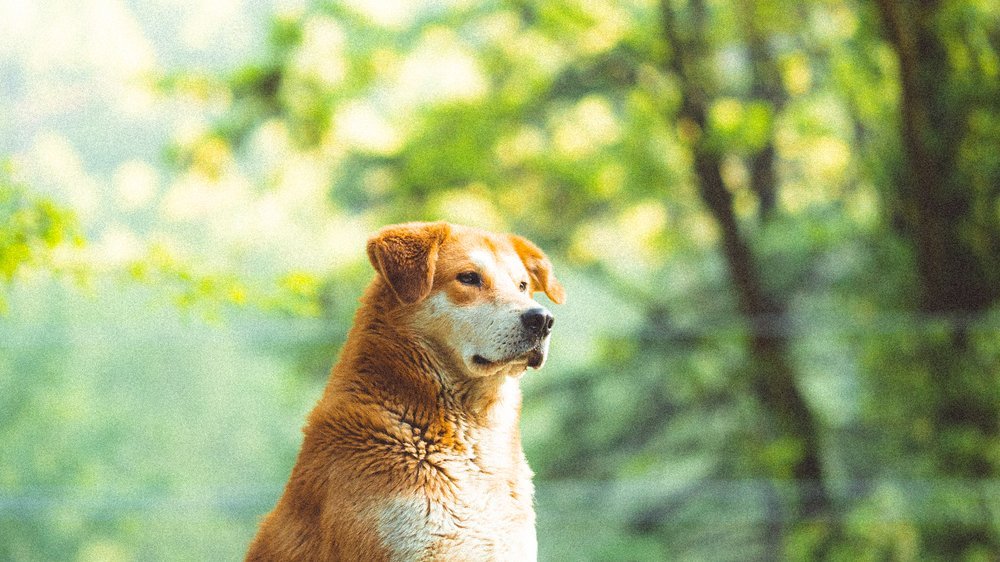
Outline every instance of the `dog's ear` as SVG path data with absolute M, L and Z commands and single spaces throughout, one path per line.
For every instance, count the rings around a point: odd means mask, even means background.
M 525 238 L 515 235 L 509 235 L 512 245 L 524 264 L 532 280 L 533 290 L 542 290 L 554 303 L 563 304 L 565 300 L 565 290 L 553 274 L 553 266 L 547 256 L 534 244 Z
M 447 223 L 406 223 L 386 227 L 368 241 L 367 252 L 372 265 L 390 287 L 400 301 L 407 304 L 415 303 L 426 297 L 431 290 L 439 247 L 451 231 Z

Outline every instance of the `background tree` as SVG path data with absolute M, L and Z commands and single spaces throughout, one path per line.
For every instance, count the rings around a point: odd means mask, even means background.
M 799 486 L 797 503 L 798 517 L 811 518 L 829 514 L 832 507 L 825 491 L 818 429 L 813 414 L 797 387 L 796 374 L 789 355 L 787 334 L 783 330 L 789 321 L 783 300 L 770 295 L 760 276 L 758 262 L 739 226 L 733 206 L 733 197 L 723 178 L 723 145 L 715 135 L 708 118 L 708 108 L 716 89 L 707 55 L 706 30 L 708 16 L 705 4 L 699 0 L 690 1 L 686 26 L 680 22 L 670 0 L 661 2 L 663 34 L 671 50 L 669 68 L 680 82 L 682 101 L 676 116 L 680 127 L 688 129 L 699 196 L 718 225 L 721 235 L 722 252 L 739 301 L 739 308 L 749 327 L 749 386 L 774 426 L 772 438 L 795 452 L 782 465 L 771 467 L 770 478 L 793 478 Z M 750 156 L 751 188 L 759 198 L 760 212 L 765 216 L 773 212 L 774 184 L 771 158 L 774 149 L 769 138 Z M 755 16 L 744 15 L 751 33 L 747 39 L 751 64 L 752 95 L 760 93 L 769 77 L 761 75 L 769 63 L 766 48 L 758 34 L 753 32 Z
M 995 360 L 982 356 L 968 340 L 967 327 L 997 302 L 1000 291 L 1000 225 L 996 211 L 1000 173 L 993 158 L 983 159 L 980 151 L 996 151 L 1000 146 L 993 121 L 999 110 L 995 63 L 999 55 L 995 19 L 981 13 L 974 3 L 913 2 L 876 2 L 884 33 L 889 38 L 897 58 L 900 89 L 898 124 L 902 148 L 901 168 L 886 190 L 896 208 L 896 226 L 914 254 L 917 283 L 913 305 L 916 311 L 940 322 L 943 333 L 920 335 L 922 349 L 914 358 L 914 376 L 923 376 L 934 395 L 931 403 L 915 410 L 914 414 L 929 421 L 934 438 L 929 448 L 937 472 L 952 479 L 986 478 L 996 475 L 1000 467 L 991 452 L 1000 442 L 1000 398 Z M 949 558 L 974 549 L 995 552 L 1000 546 L 997 528 L 986 525 L 960 528 L 948 524 L 930 527 L 929 548 Z M 984 520 L 989 508 L 982 505 Z

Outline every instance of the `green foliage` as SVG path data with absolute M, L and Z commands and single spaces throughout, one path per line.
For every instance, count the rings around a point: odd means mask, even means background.
M 62 247 L 82 244 L 82 239 L 72 212 L 62 207 L 49 198 L 37 196 L 29 191 L 28 187 L 15 179 L 11 163 L 0 163 L 0 282 L 5 290 L 25 269 L 58 267 L 53 261 L 53 252 Z M 5 308 L 5 301 L 0 294 L 0 309 Z
M 0 321 L 5 338 L 0 345 L 0 438 L 5 445 L 0 455 L 0 535 L 0 558 L 7 560 L 159 560 L 231 558 L 244 547 L 262 509 L 280 489 L 297 448 L 297 428 L 322 382 L 296 376 L 291 363 L 281 360 L 279 342 L 298 329 L 294 323 L 261 325 L 249 330 L 186 319 L 170 308 L 136 307 L 136 303 L 155 302 L 156 291 L 140 285 L 126 286 L 103 282 L 88 300 L 54 283 L 14 292 L 12 303 L 19 314 Z

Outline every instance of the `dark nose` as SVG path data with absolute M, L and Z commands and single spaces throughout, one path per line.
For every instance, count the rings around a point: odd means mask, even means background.
M 549 334 L 554 323 L 554 319 L 550 312 L 543 308 L 534 308 L 524 312 L 521 316 L 521 321 L 527 331 L 533 335 L 538 335 L 543 337 Z

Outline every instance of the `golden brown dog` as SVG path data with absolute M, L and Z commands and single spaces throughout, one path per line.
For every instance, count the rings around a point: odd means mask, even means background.
M 247 561 L 374 560 L 534 560 L 537 555 L 531 474 L 521 447 L 518 424 L 521 397 L 517 379 L 528 367 L 539 368 L 545 360 L 553 316 L 531 298 L 534 291 L 542 291 L 558 304 L 564 300 L 564 290 L 553 275 L 550 261 L 533 243 L 514 235 L 501 235 L 445 223 L 408 223 L 385 228 L 368 242 L 367 251 L 377 275 L 366 291 L 337 366 L 333 368 L 325 393 L 309 416 L 302 448 L 282 497 L 264 521 L 247 554 Z

